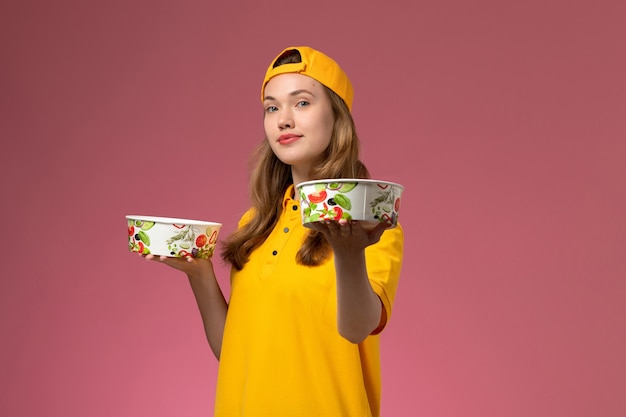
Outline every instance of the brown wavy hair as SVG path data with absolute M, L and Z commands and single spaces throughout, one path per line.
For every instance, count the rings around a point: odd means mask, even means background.
M 242 269 L 254 249 L 261 245 L 276 225 L 283 209 L 282 205 L 284 194 L 293 181 L 291 173 L 291 166 L 280 161 L 272 151 L 266 137 L 257 147 L 252 155 L 253 163 L 250 180 L 250 195 L 253 211 L 253 215 L 249 222 L 243 225 L 222 242 L 222 259 L 238 270 Z M 329 97 L 334 117 L 334 123 L 331 140 L 318 164 L 312 168 L 309 179 L 342 178 L 370 178 L 369 172 L 359 158 L 359 141 L 353 119 L 344 101 L 330 89 L 324 87 Z M 309 229 L 303 243 L 296 256 L 296 263 L 313 267 L 320 264 L 331 255 L 331 247 L 321 233 Z M 300 62 L 300 54 L 295 51 L 288 51 L 277 60 L 275 66 L 291 63 Z

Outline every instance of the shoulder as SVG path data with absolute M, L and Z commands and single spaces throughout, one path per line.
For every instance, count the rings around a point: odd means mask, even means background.
M 238 227 L 240 228 L 249 222 L 254 217 L 255 209 L 253 208 L 249 208 L 240 218 L 238 223 Z

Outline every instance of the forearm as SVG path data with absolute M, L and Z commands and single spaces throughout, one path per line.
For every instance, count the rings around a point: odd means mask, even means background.
M 338 330 L 341 336 L 353 343 L 360 343 L 374 330 L 378 327 L 381 319 L 382 309 L 382 304 L 378 296 L 372 288 L 369 281 L 366 267 L 364 250 L 356 254 L 347 255 L 335 254 L 335 267 L 337 278 L 337 318 Z
M 188 275 L 189 281 L 201 315 L 206 336 L 210 346 L 216 358 L 219 360 L 221 352 L 222 339 L 228 306 L 214 274 L 205 274 L 199 277 Z

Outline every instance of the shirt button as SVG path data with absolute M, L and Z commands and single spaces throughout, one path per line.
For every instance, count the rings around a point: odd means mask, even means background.
M 297 205 L 293 205 L 292 208 L 294 211 L 297 210 L 298 210 L 298 206 Z
M 275 254 L 276 256 L 278 252 L 275 250 L 271 253 L 275 256 Z
M 286 227 L 283 229 L 284 233 L 288 233 L 289 232 L 289 228 L 287 227 Z

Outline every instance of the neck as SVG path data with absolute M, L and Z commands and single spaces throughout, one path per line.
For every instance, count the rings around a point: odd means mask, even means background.
M 305 169 L 301 167 L 296 167 L 292 165 L 291 170 L 294 186 L 302 182 L 308 181 L 311 179 L 309 175 L 310 171 L 308 167 Z M 294 198 L 295 200 L 299 200 L 299 196 L 296 191 Z

